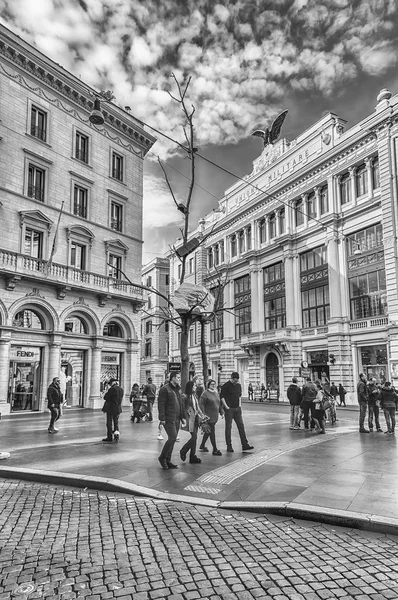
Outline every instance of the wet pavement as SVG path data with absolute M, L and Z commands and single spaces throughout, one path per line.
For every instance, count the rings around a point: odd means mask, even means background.
M 334 599 L 377 600 L 396 599 L 398 586 L 398 538 L 384 534 L 323 525 L 271 515 L 267 516 L 147 498 L 140 498 L 95 490 L 85 490 L 47 484 L 0 479 L 0 600 L 32 600 L 40 598 L 51 600 L 70 600 L 80 598 L 91 600 L 155 600 L 162 597 L 171 600 L 262 600 L 319 600 Z
M 222 420 L 217 426 L 217 437 L 222 456 L 212 456 L 212 452 L 199 454 L 202 464 L 182 463 L 179 457 L 179 449 L 190 434 L 180 431 L 181 440 L 176 445 L 173 458 L 179 469 L 163 471 L 157 461 L 163 442 L 158 440 L 157 421 L 132 424 L 127 409 L 121 416 L 121 439 L 119 444 L 103 444 L 100 439 L 105 436 L 104 414 L 82 409 L 67 409 L 59 424 L 60 432 L 53 436 L 47 433 L 48 413 L 23 413 L 4 418 L 0 427 L 0 450 L 11 452 L 11 458 L 0 462 L 0 475 L 74 485 L 144 494 L 160 499 L 176 499 L 199 503 L 207 506 L 280 513 L 336 523 L 350 523 L 350 514 L 360 527 L 371 528 L 373 521 L 378 520 L 378 530 L 398 531 L 398 457 L 396 437 L 379 433 L 358 434 L 357 409 L 339 409 L 337 426 L 327 425 L 327 434 L 320 436 L 305 430 L 289 431 L 289 406 L 247 402 L 242 408 L 249 442 L 255 446 L 252 452 L 242 453 L 236 429 L 233 425 L 234 454 L 226 453 Z

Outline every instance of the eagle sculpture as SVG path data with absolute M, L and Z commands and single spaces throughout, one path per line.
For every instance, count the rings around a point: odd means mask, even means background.
M 264 130 L 257 130 L 250 135 L 263 138 L 264 148 L 268 145 L 274 143 L 277 139 L 279 137 L 282 126 L 288 112 L 287 108 L 281 113 L 277 116 L 273 122 L 271 127 Z

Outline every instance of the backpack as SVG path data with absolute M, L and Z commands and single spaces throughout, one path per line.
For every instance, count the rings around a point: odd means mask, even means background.
M 303 389 L 303 399 L 308 400 L 314 400 L 317 396 L 318 391 L 315 385 L 310 383 L 306 384 Z

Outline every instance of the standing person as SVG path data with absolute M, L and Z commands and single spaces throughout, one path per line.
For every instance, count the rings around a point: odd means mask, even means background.
M 248 399 L 249 401 L 253 401 L 253 387 L 251 382 L 249 382 L 248 387 Z
M 302 408 L 304 416 L 304 421 L 305 429 L 309 429 L 309 421 L 311 417 L 311 429 L 313 429 L 313 403 L 317 396 L 318 390 L 317 388 L 310 378 L 308 377 L 302 389 L 302 400 L 300 406 Z
M 385 382 L 385 383 L 381 390 L 380 397 L 380 405 L 384 412 L 385 419 L 387 427 L 387 432 L 384 433 L 392 435 L 395 433 L 395 426 L 396 422 L 395 413 L 398 408 L 398 396 L 392 387 L 390 382 Z
M 197 437 L 200 419 L 205 419 L 205 416 L 200 409 L 198 399 L 196 395 L 196 385 L 195 380 L 191 381 L 188 381 L 185 390 L 185 401 L 186 423 L 186 427 L 191 435 L 190 439 L 184 444 L 180 450 L 180 457 L 182 461 L 186 461 L 186 457 L 189 451 L 190 453 L 190 457 L 189 462 L 192 464 L 201 463 L 201 459 L 196 456 Z
M 290 403 L 290 430 L 296 430 L 300 429 L 299 424 L 299 416 L 300 406 L 302 398 L 302 393 L 300 388 L 297 383 L 298 383 L 297 377 L 293 377 L 292 382 L 289 386 L 287 390 L 287 397 Z
M 367 411 L 368 403 L 368 392 L 367 381 L 366 376 L 362 373 L 360 373 L 358 382 L 357 387 L 357 395 L 359 407 L 359 433 L 369 433 L 369 430 L 365 429 L 364 425 Z
M 200 450 L 203 452 L 208 452 L 206 445 L 206 443 L 209 437 L 213 450 L 212 454 L 215 456 L 220 456 L 222 455 L 221 451 L 217 448 L 215 432 L 215 427 L 219 417 L 220 411 L 220 398 L 216 388 L 216 380 L 210 379 L 207 384 L 207 388 L 200 398 L 200 407 L 202 411 L 208 418 L 207 422 L 210 427 L 210 433 L 203 433 L 202 441 L 200 445 Z
M 261 385 L 261 402 L 265 402 L 263 401 L 267 399 L 267 391 L 263 382 Z
M 58 421 L 61 415 L 61 409 L 63 401 L 63 395 L 60 388 L 60 381 L 59 377 L 55 377 L 52 381 L 47 390 L 47 394 L 48 408 L 51 414 L 50 422 L 48 428 L 48 433 L 52 434 L 56 433 L 60 430 L 55 427 L 55 422 Z
M 141 395 L 140 389 L 138 383 L 134 383 L 130 395 L 130 402 L 132 405 L 131 420 L 134 424 L 134 422 L 140 423 L 142 418 L 141 408 L 142 404 Z
M 379 416 L 380 411 L 379 406 L 379 401 L 380 391 L 378 387 L 374 378 L 371 379 L 368 385 L 368 423 L 369 431 L 373 433 L 373 416 L 374 418 L 377 432 L 383 432 L 380 425 Z
M 102 440 L 104 442 L 111 442 L 113 441 L 118 442 L 120 437 L 119 422 L 119 416 L 122 411 L 122 403 L 124 395 L 124 390 L 119 385 L 118 380 L 112 378 L 109 382 L 109 386 L 107 391 L 104 396 L 104 405 L 101 411 L 107 414 L 106 422 L 107 432 L 107 437 Z
M 320 434 L 325 434 L 325 412 L 326 412 L 323 408 L 323 399 L 328 396 L 330 397 L 329 393 L 322 385 L 318 379 L 315 383 L 317 390 L 317 395 L 314 401 L 313 417 L 315 425 L 315 431 Z
M 334 402 L 336 403 L 336 399 L 338 395 L 339 394 L 338 389 L 334 382 L 332 382 L 331 385 L 330 389 L 330 393 L 333 397 L 334 398 Z
M 338 393 L 340 398 L 340 402 L 339 406 L 341 407 L 342 406 L 346 407 L 345 397 L 347 393 L 347 392 L 342 384 L 341 383 L 339 384 Z
M 246 435 L 242 415 L 241 401 L 242 389 L 239 380 L 239 374 L 236 372 L 232 372 L 230 380 L 222 385 L 220 396 L 222 407 L 225 412 L 225 437 L 227 448 L 227 452 L 234 452 L 231 439 L 232 421 L 236 422 L 242 446 L 242 451 L 252 450 L 254 447 L 249 444 Z
M 174 469 L 178 467 L 171 462 L 172 453 L 177 439 L 180 424 L 185 425 L 185 409 L 180 392 L 181 375 L 177 372 L 171 372 L 169 376 L 169 382 L 160 388 L 158 399 L 159 421 L 166 433 L 168 438 L 163 447 L 160 455 L 158 458 L 159 462 L 163 469 Z
M 153 383 L 152 378 L 148 378 L 147 383 L 142 393 L 147 399 L 147 407 L 148 421 L 153 422 L 153 406 L 155 401 L 156 395 L 156 385 Z

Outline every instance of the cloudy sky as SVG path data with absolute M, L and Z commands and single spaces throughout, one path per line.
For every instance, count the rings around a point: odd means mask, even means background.
M 1 22 L 67 69 L 97 89 L 113 89 L 117 104 L 130 106 L 135 116 L 175 139 L 183 141 L 181 127 L 181 109 L 166 92 L 172 89 L 171 72 L 181 81 L 188 76 L 192 77 L 188 97 L 195 108 L 196 145 L 205 156 L 240 176 L 250 172 L 252 162 L 262 151 L 262 141 L 249 135 L 255 128 L 263 128 L 284 108 L 290 109 L 282 133 L 291 140 L 329 110 L 348 120 L 350 127 L 373 111 L 378 92 L 385 87 L 398 94 L 398 2 L 394 0 L 216 0 L 0 0 L 0 18 Z M 144 262 L 162 254 L 179 234 L 181 212 L 176 211 L 157 162 L 158 156 L 163 160 L 179 199 L 183 201 L 187 190 L 189 162 L 178 153 L 178 147 L 160 136 L 146 162 L 144 190 Z M 235 182 L 234 178 L 197 159 L 198 184 L 193 200 L 192 227 L 196 226 L 198 218 L 215 207 L 224 190 Z

